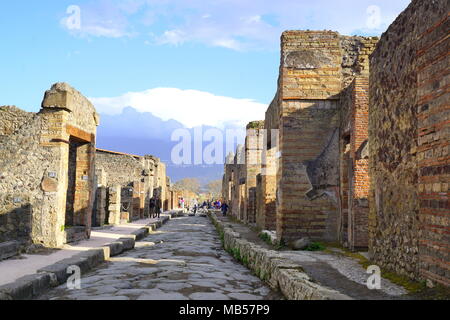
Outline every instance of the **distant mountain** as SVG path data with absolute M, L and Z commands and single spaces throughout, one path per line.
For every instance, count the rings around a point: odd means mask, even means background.
M 190 177 L 197 177 L 204 185 L 210 181 L 221 179 L 223 172 L 223 165 L 175 165 L 171 160 L 171 154 L 172 150 L 179 142 L 171 142 L 171 137 L 174 130 L 185 128 L 182 124 L 174 120 L 165 121 L 157 117 L 150 113 L 141 113 L 130 107 L 126 107 L 120 115 L 113 115 L 101 114 L 101 122 L 97 132 L 97 147 L 103 149 L 111 150 L 143 156 L 144 155 L 150 154 L 160 158 L 167 164 L 167 173 L 174 182 Z M 212 127 L 204 126 L 202 130 L 206 130 Z M 194 129 L 189 129 L 192 137 Z M 203 143 L 204 147 L 210 143 Z

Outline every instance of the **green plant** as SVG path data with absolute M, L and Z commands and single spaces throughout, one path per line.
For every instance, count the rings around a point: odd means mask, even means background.
M 313 242 L 304 250 L 307 251 L 323 251 L 327 248 L 321 243 L 317 242 Z
M 283 249 L 286 248 L 286 244 L 284 240 L 282 239 L 275 244 L 275 249 L 278 250 L 278 251 Z
M 267 244 L 271 245 L 273 244 L 272 241 L 271 236 L 266 233 L 260 233 L 259 235 L 260 239 L 261 239 L 267 243 Z

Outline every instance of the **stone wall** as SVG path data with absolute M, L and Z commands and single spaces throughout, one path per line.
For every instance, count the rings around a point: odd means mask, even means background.
M 21 127 L 29 122 L 37 114 L 33 113 L 24 111 L 14 106 L 2 106 L 0 109 L 0 136 L 7 136 L 12 134 L 18 131 Z
M 96 169 L 101 169 L 106 176 L 107 186 L 120 185 L 127 188 L 133 181 L 139 180 L 143 177 L 144 168 L 140 160 L 140 157 L 137 156 L 110 151 L 97 149 L 96 154 Z M 154 171 L 152 167 L 151 171 Z
M 232 191 L 234 186 L 233 185 L 234 181 L 233 176 L 235 169 L 235 154 L 231 153 L 227 155 L 224 167 L 224 172 L 222 184 L 222 200 L 230 206 L 229 211 L 232 212 Z
M 256 195 L 257 181 L 257 175 L 261 173 L 262 157 L 262 153 L 264 141 L 264 121 L 257 121 L 247 124 L 247 134 L 245 144 L 245 166 L 246 184 L 244 208 L 244 221 L 252 224 L 256 223 L 256 219 L 257 199 Z
M 359 249 L 367 249 L 368 245 L 368 195 L 370 186 L 370 182 L 368 170 L 368 110 L 369 106 L 368 95 L 368 75 L 356 77 L 349 87 L 343 92 L 341 99 L 341 109 L 340 142 L 340 200 L 341 210 L 339 219 L 340 235 L 340 241 L 346 246 L 354 250 Z
M 448 19 L 449 9 L 447 0 L 423 1 L 414 0 L 386 31 L 371 58 L 369 130 L 370 150 L 370 172 L 372 180 L 370 195 L 370 249 L 373 259 L 384 268 L 406 275 L 414 279 L 426 278 L 446 285 L 450 285 L 449 252 L 449 189 L 449 149 L 448 72 L 449 60 Z
M 283 33 L 281 41 L 282 55 L 280 71 L 279 89 L 277 94 L 278 108 L 272 108 L 278 110 L 280 135 L 279 153 L 280 157 L 277 176 L 277 232 L 280 238 L 288 241 L 305 236 L 319 240 L 336 241 L 339 234 L 338 218 L 340 210 L 339 203 L 339 137 L 341 105 L 341 93 L 353 80 L 359 74 L 368 72 L 368 56 L 376 43 L 376 38 L 351 37 L 341 36 L 335 32 L 327 31 L 290 31 Z
M 49 247 L 58 247 L 71 240 L 90 236 L 92 206 L 94 201 L 93 189 L 94 181 L 94 155 L 96 127 L 99 123 L 99 118 L 92 104 L 76 90 L 64 83 L 58 83 L 45 93 L 40 112 L 36 114 L 28 113 L 9 107 L 2 107 L 0 113 L 2 128 L 0 145 L 0 241 L 15 239 L 21 241 L 23 245 L 34 243 L 42 244 Z M 66 205 L 69 186 L 69 155 L 71 149 L 75 157 L 75 166 L 72 182 L 75 187 L 71 197 L 72 217 L 67 220 Z M 11 117 L 11 112 L 18 117 Z M 72 225 L 67 225 L 68 220 Z
M 235 165 L 232 172 L 233 183 L 232 186 L 231 211 L 230 211 L 233 216 L 239 220 L 244 221 L 244 217 L 245 213 L 244 211 L 246 200 L 245 198 L 246 194 L 246 175 L 245 152 L 245 148 L 242 144 L 237 147 L 235 158 L 234 161 Z
M 325 241 L 335 241 L 345 238 L 346 244 L 353 249 L 367 247 L 367 198 L 369 179 L 367 174 L 368 160 L 356 156 L 367 140 L 368 87 L 369 57 L 377 42 L 378 38 L 353 37 L 343 36 L 331 31 L 285 31 L 281 38 L 281 61 L 277 92 L 266 113 L 265 121 L 266 137 L 261 141 L 262 149 L 258 154 L 261 159 L 261 168 L 256 170 L 246 162 L 247 203 L 254 201 L 250 190 L 257 190 L 255 219 L 253 219 L 252 205 L 246 208 L 244 214 L 239 215 L 234 203 L 233 214 L 245 222 L 256 222 L 260 229 L 276 230 L 278 238 L 286 243 L 304 237 Z M 346 169 L 346 177 L 343 176 L 343 162 L 340 156 L 346 152 L 340 148 L 346 131 L 351 132 L 348 143 L 352 161 Z M 232 192 L 233 203 L 240 201 L 239 191 L 235 186 Z M 236 166 L 232 169 L 239 174 L 240 167 Z M 253 138 L 250 132 L 246 140 Z
M 128 213 L 127 217 L 132 221 L 144 218 L 149 215 L 149 202 L 152 197 L 157 195 L 162 198 L 163 210 L 169 210 L 173 209 L 170 188 L 170 180 L 166 175 L 166 166 L 158 158 L 151 156 L 139 156 L 121 153 L 112 151 L 97 149 L 96 169 L 97 171 L 97 181 L 102 181 L 102 184 L 110 188 L 120 186 L 120 209 L 114 208 L 115 212 L 110 215 L 116 215 L 119 209 L 120 214 Z M 115 222 L 121 219 L 112 218 Z

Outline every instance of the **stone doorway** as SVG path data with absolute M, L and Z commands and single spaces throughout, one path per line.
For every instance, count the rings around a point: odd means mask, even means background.
M 77 241 L 86 238 L 86 225 L 87 227 L 86 215 L 89 209 L 90 189 L 89 179 L 90 167 L 90 143 L 71 135 L 69 141 L 68 164 L 67 168 L 68 178 L 66 201 L 65 224 L 65 230 L 66 243 Z

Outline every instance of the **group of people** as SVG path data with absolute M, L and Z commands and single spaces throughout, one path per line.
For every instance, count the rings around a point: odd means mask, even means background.
M 188 212 L 191 212 L 191 207 L 193 213 L 196 214 L 200 209 L 204 210 L 213 209 L 221 210 L 222 214 L 225 216 L 227 215 L 229 207 L 224 201 L 223 204 L 220 200 L 214 201 L 209 201 L 211 200 L 204 201 L 201 205 L 196 201 L 198 200 L 194 200 L 191 205 L 187 204 L 184 198 L 180 198 L 179 201 L 179 208 L 183 209 L 187 209 Z
M 196 200 L 193 205 L 193 211 L 195 215 L 200 208 L 204 210 L 210 209 L 214 209 L 221 210 L 223 215 L 226 217 L 229 207 L 224 201 L 223 203 L 219 200 L 212 202 L 208 200 L 203 202 L 201 207 Z M 160 196 L 153 196 L 150 200 L 149 204 L 150 214 L 150 218 L 160 218 L 161 213 L 162 209 L 162 202 Z M 182 197 L 179 202 L 179 206 L 184 209 L 185 205 L 185 201 Z M 189 212 L 189 207 L 188 210 Z
M 161 199 L 157 196 L 155 196 L 150 199 L 149 207 L 150 209 L 150 218 L 160 218 L 160 216 L 162 208 L 162 203 Z

